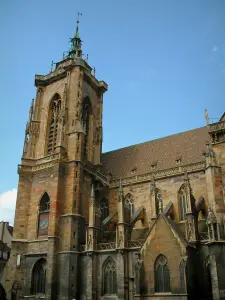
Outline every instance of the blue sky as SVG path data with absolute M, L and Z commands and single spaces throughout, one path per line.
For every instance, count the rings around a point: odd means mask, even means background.
M 219 118 L 224 111 L 225 87 L 225 0 L 141 0 L 137 1 L 119 0 L 78 0 L 70 0 L 10 1 L 2 0 L 0 6 L 0 25 L 1 45 L 0 49 L 1 67 L 1 116 L 0 120 L 1 140 L 1 168 L 0 195 L 17 188 L 17 164 L 20 163 L 24 137 L 24 131 L 31 99 L 35 97 L 34 74 L 48 74 L 52 60 L 60 61 L 63 51 L 68 50 L 70 37 L 74 34 L 76 24 L 77 10 L 83 13 L 80 22 L 80 34 L 83 41 L 83 52 L 89 54 L 89 64 L 96 67 L 96 78 L 105 80 L 110 85 L 104 99 L 104 133 L 103 150 L 107 151 L 184 131 L 205 125 L 204 111 L 207 107 L 210 117 Z

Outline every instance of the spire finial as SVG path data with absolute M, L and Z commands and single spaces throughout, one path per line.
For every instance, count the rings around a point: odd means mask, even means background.
M 205 109 L 205 115 L 206 123 L 208 126 L 209 122 L 209 118 L 207 109 Z
M 79 16 L 82 16 L 82 13 L 78 12 L 77 15 L 77 20 L 76 25 L 77 23 L 76 27 L 75 38 L 79 38 Z

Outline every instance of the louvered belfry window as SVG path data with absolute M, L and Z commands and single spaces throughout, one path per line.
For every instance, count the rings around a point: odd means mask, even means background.
M 49 154 L 52 153 L 57 145 L 58 126 L 59 120 L 59 115 L 61 107 L 61 100 L 59 95 L 57 93 L 53 98 L 51 102 L 50 108 L 49 125 L 48 144 L 47 151 Z
M 170 275 L 166 257 L 163 255 L 159 255 L 155 263 L 155 292 L 170 292 Z

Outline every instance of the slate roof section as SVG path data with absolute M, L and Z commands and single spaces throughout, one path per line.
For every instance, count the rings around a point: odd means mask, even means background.
M 136 175 L 145 174 L 154 171 L 169 169 L 174 167 L 187 165 L 188 164 L 201 162 L 205 160 L 203 153 L 205 151 L 206 145 L 210 140 L 207 127 L 206 126 L 200 128 L 162 138 L 139 144 L 123 148 L 108 152 L 102 154 L 102 161 L 101 172 L 106 174 L 109 170 L 112 175 L 113 179 L 117 179 Z M 176 160 L 181 158 L 180 164 L 176 164 Z M 157 165 L 153 171 L 152 167 L 155 163 Z

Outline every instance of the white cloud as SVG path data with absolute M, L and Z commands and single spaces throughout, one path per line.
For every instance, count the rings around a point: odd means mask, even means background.
M 218 48 L 215 44 L 213 48 L 212 47 L 212 52 L 217 52 L 218 50 Z
M 13 225 L 14 221 L 15 207 L 16 203 L 17 191 L 16 189 L 11 189 L 13 190 L 10 190 L 1 194 L 0 195 L 0 221 L 6 221 Z

